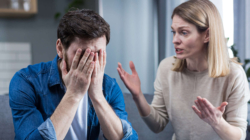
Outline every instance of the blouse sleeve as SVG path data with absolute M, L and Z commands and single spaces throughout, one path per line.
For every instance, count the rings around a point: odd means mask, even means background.
M 240 66 L 240 70 L 236 73 L 235 72 L 233 78 L 231 78 L 229 82 L 232 82 L 232 87 L 230 95 L 229 95 L 227 100 L 228 104 L 225 111 L 225 118 L 227 122 L 233 126 L 237 127 L 241 129 L 243 133 L 242 137 L 244 140 L 246 136 L 247 120 L 248 109 L 247 104 L 249 100 L 249 85 L 244 71 Z
M 150 106 L 150 114 L 147 116 L 142 118 L 147 125 L 153 132 L 158 133 L 162 131 L 168 123 L 169 119 L 166 107 L 164 100 L 162 89 L 161 80 L 161 64 L 158 69 L 156 79 L 154 83 L 154 88 L 155 90 L 153 100 Z

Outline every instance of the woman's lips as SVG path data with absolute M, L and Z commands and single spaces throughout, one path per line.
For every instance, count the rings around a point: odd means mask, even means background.
M 176 54 L 182 54 L 183 53 L 183 49 L 176 48 L 176 50 L 175 48 Z

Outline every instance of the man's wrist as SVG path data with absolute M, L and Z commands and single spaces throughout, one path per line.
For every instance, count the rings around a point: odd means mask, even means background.
M 69 101 L 73 103 L 79 103 L 83 97 L 85 95 L 83 94 L 78 94 L 71 92 L 73 91 L 67 90 L 64 96 L 65 96 L 65 98 Z
M 104 100 L 106 100 L 103 94 L 103 91 L 101 90 L 99 91 L 98 91 L 95 93 L 90 93 L 92 92 L 88 93 L 88 94 L 93 104 L 98 103 L 100 103 Z

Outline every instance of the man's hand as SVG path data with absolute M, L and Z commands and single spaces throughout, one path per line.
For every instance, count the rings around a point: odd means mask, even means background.
M 93 72 L 91 79 L 90 87 L 89 88 L 88 92 L 89 96 L 91 99 L 92 100 L 99 99 L 97 98 L 101 96 L 102 94 L 103 96 L 102 90 L 102 86 L 104 73 L 106 62 L 106 54 L 104 50 L 100 49 L 99 53 L 99 57 L 97 52 L 96 54 L 95 52 L 95 64 Z
M 80 58 L 82 51 L 81 49 L 78 49 L 75 55 L 69 72 L 67 72 L 66 63 L 65 61 L 62 61 L 63 65 L 62 66 L 62 78 L 67 89 L 67 91 L 71 91 L 65 93 L 73 93 L 72 95 L 78 99 L 81 99 L 87 91 L 89 87 L 91 79 L 91 77 L 94 67 L 94 61 L 93 63 L 94 53 L 89 50 L 88 48 L 81 59 Z

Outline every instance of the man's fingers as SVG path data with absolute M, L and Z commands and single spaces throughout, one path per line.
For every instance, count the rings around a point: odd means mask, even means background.
M 87 73 L 90 65 L 94 58 L 94 54 L 95 53 L 91 52 L 89 57 L 85 65 L 84 66 L 82 71 L 85 73 Z
M 94 77 L 98 76 L 97 75 L 99 64 L 98 62 L 95 62 L 95 66 L 93 72 L 92 76 L 93 74 L 93 78 Z M 97 55 L 98 55 L 98 54 L 97 53 Z
M 107 51 L 103 50 L 103 65 L 105 69 L 106 63 L 106 52 Z
M 99 62 L 102 69 L 103 66 L 103 50 L 101 48 L 99 52 L 100 57 L 99 58 Z
M 130 67 L 131 70 L 133 75 L 136 74 L 137 74 L 134 64 L 131 60 L 129 63 Z
M 90 59 L 92 59 L 90 58 L 94 56 L 92 55 L 91 54 L 91 50 L 89 49 L 87 49 L 82 57 L 80 62 L 79 63 L 78 67 L 79 71 L 83 71 L 84 68 L 87 63 L 87 60 Z
M 78 65 L 80 56 L 81 56 L 82 50 L 80 49 L 78 49 L 73 59 L 72 66 L 71 64 L 71 69 L 76 69 Z
M 62 60 L 62 69 L 61 67 L 62 71 L 62 75 L 64 76 L 68 73 L 67 70 L 67 66 L 65 60 Z
M 87 75 L 88 78 L 90 78 L 93 72 L 95 66 L 95 62 L 91 61 L 93 62 L 91 62 L 86 75 Z
M 90 49 L 86 49 L 86 50 L 81 59 L 78 66 L 79 71 L 83 71 L 84 65 L 85 67 L 86 62 L 89 57 L 89 56 L 91 53 Z M 91 57 L 91 56 L 90 55 L 90 57 Z

